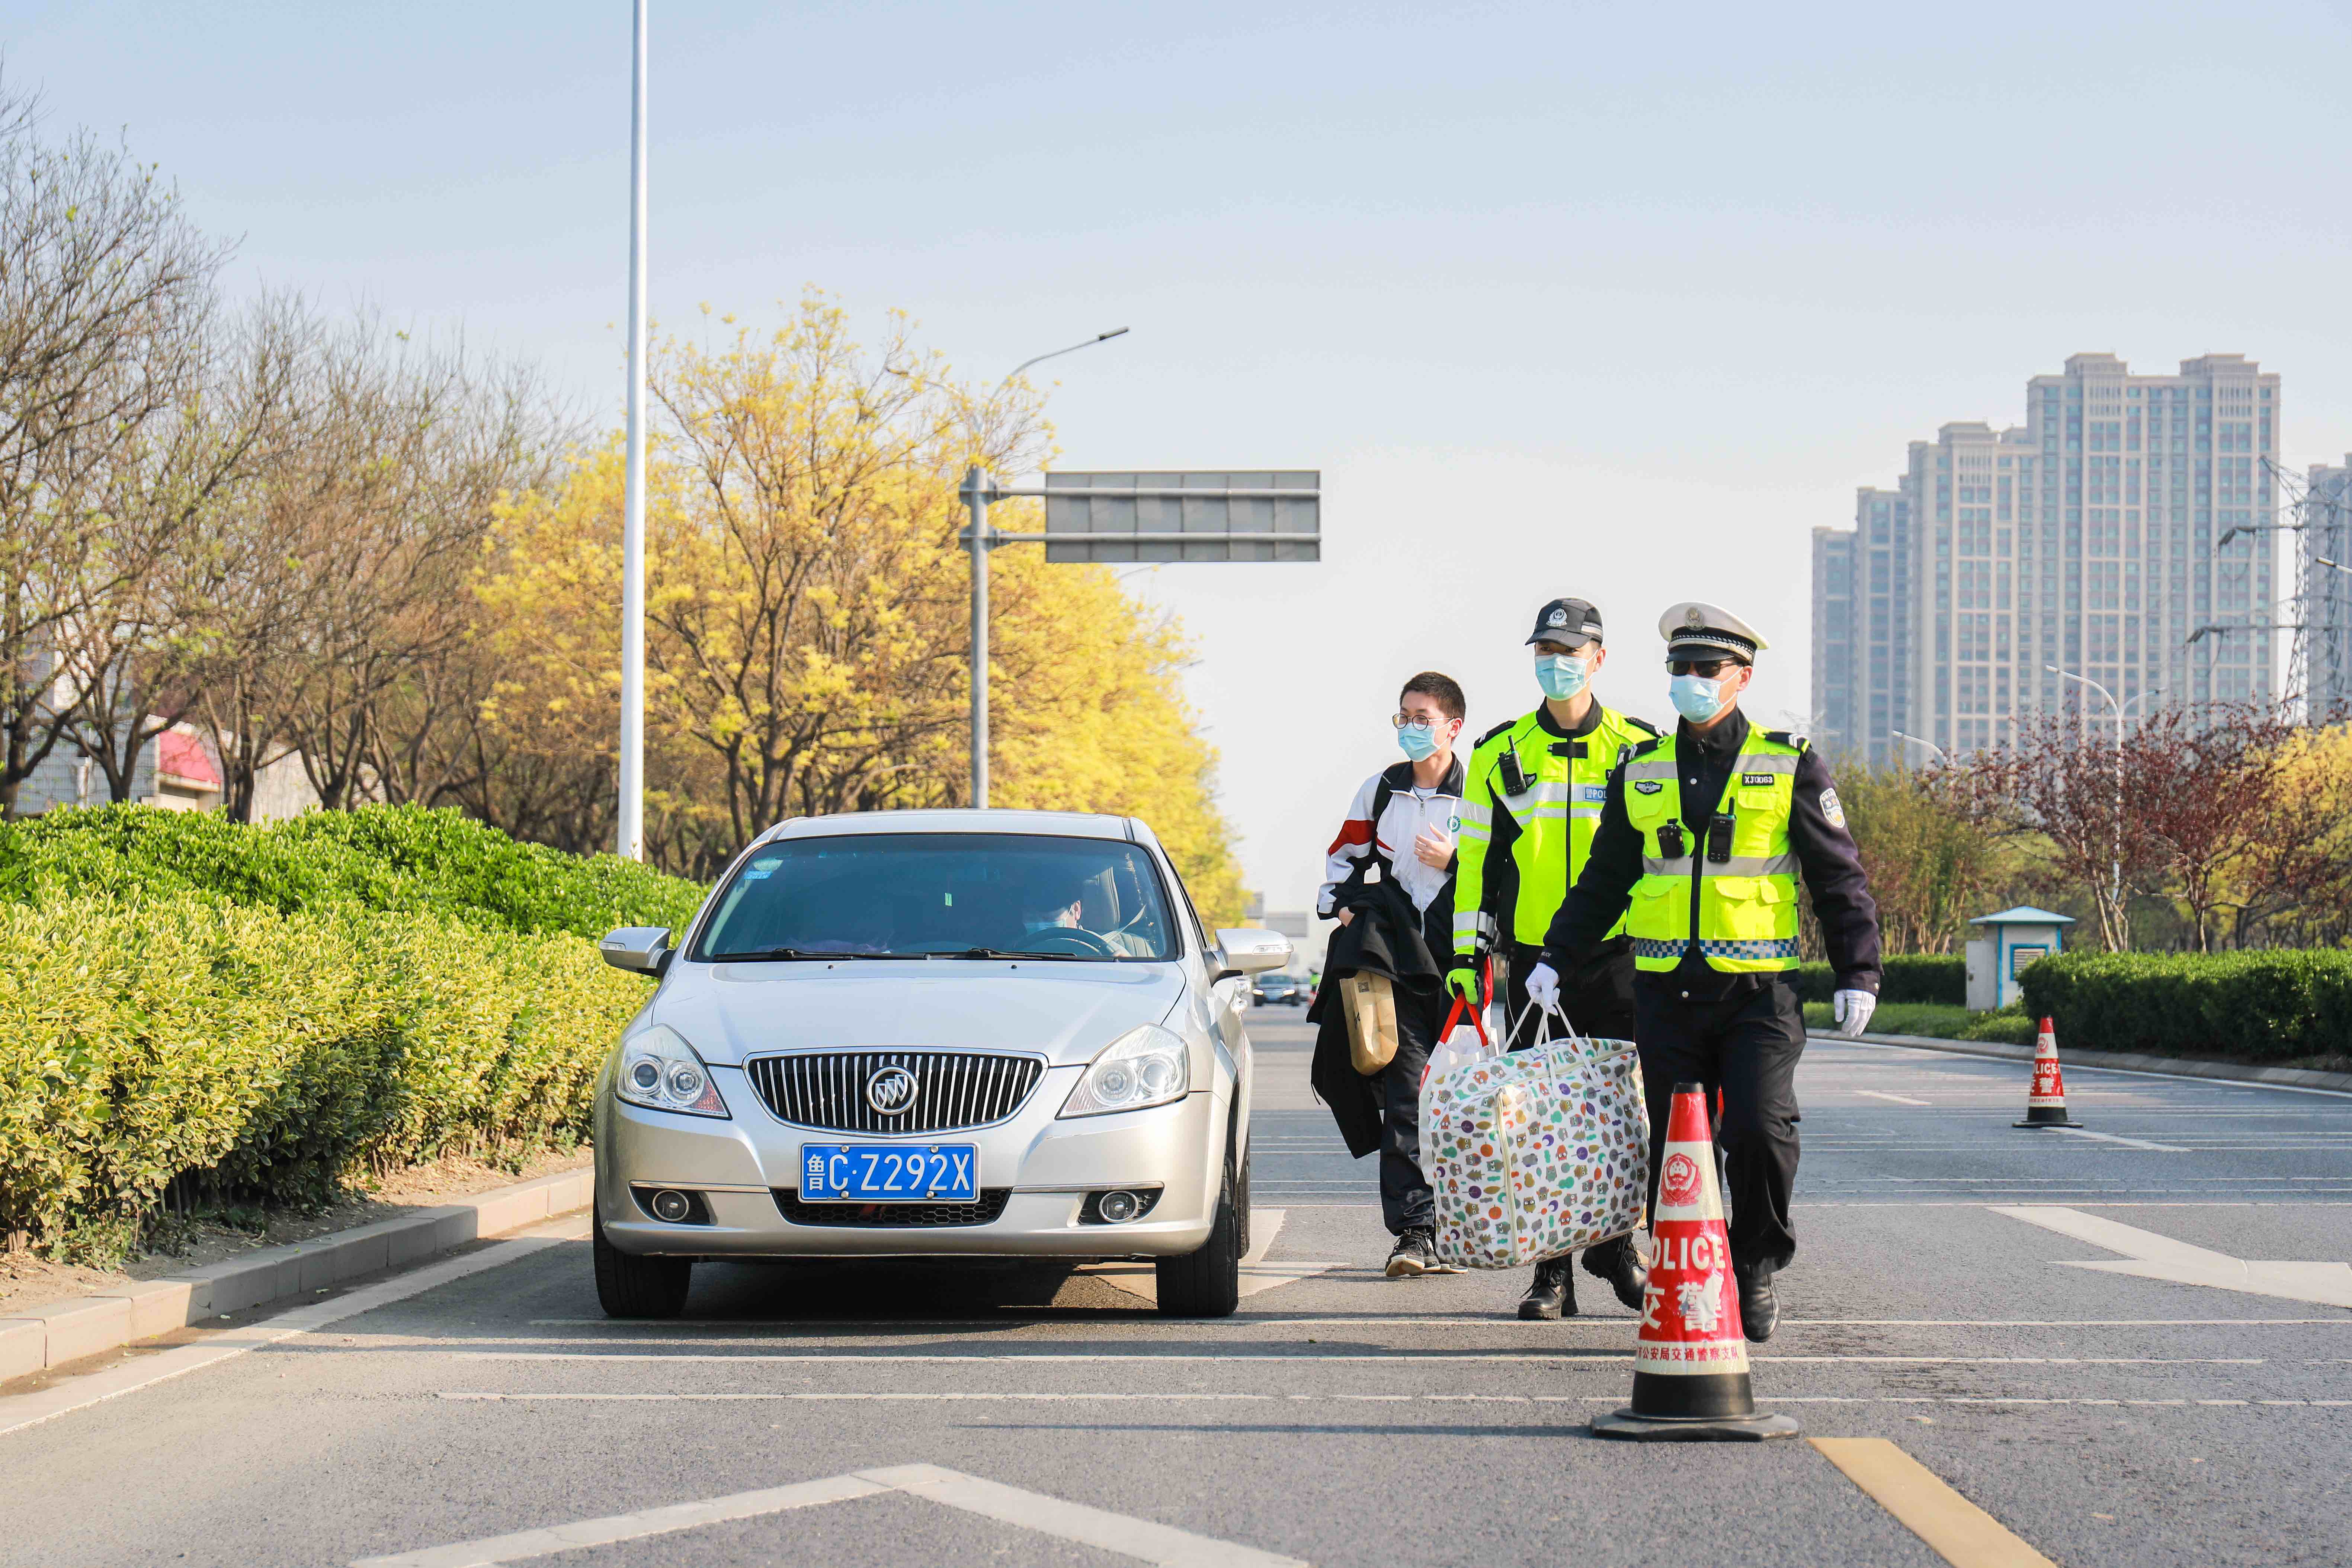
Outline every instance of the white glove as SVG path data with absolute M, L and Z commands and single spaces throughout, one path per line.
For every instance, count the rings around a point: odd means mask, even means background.
M 1559 975 L 1548 965 L 1539 963 L 1529 971 L 1526 978 L 1525 988 L 1531 1002 L 1540 1009 L 1549 1010 L 1559 1006 Z
M 1865 1028 L 1875 1008 L 1877 998 L 1873 993 L 1858 990 L 1839 990 L 1833 995 L 1833 1016 L 1840 1026 L 1839 1034 L 1843 1037 L 1852 1038 L 1860 1036 Z

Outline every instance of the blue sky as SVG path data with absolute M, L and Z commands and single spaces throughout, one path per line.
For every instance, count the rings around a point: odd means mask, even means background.
M 1519 625 L 1552 592 L 1593 598 L 1614 631 L 1603 699 L 1656 719 L 1666 712 L 1652 623 L 1672 599 L 1719 598 L 1772 637 L 1751 705 L 1769 717 L 1806 708 L 1809 527 L 1850 521 L 1853 488 L 1891 479 L 1907 442 L 1952 419 L 2019 420 L 2025 377 L 2099 349 L 2154 370 L 2204 352 L 2245 352 L 2284 375 L 2284 450 L 2295 466 L 2352 449 L 2351 5 L 1796 6 L 1134 5 L 763 6 L 656 1 L 652 259 L 656 315 L 684 327 L 702 302 L 759 321 L 814 282 L 869 320 L 896 305 L 973 376 L 1118 324 L 1132 335 L 1050 366 L 1066 467 L 1320 467 L 1327 480 L 1323 565 L 1167 569 L 1137 580 L 1201 638 L 1190 687 L 1208 718 L 1251 879 L 1280 908 L 1302 903 L 1352 782 L 1395 754 L 1381 721 L 1402 676 L 1433 665 L 1465 680 L 1477 730 L 1534 703 Z M 589 409 L 618 410 L 625 258 L 627 4 L 174 5 L 17 1 L 0 34 L 11 82 L 42 90 L 53 123 L 117 130 L 180 184 L 205 226 L 243 238 L 236 276 L 359 300 L 538 360 Z

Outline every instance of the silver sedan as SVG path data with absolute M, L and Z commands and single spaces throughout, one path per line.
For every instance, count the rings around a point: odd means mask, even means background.
M 680 941 L 657 927 L 616 930 L 600 943 L 607 962 L 659 977 L 657 991 L 625 1031 L 599 1079 L 594 1106 L 596 1286 L 608 1315 L 660 1318 L 681 1310 L 698 1258 L 908 1257 L 1152 1258 L 1163 1313 L 1220 1316 L 1234 1310 L 1248 1219 L 1250 1045 L 1242 1020 L 1251 974 L 1286 964 L 1290 944 L 1274 931 L 1205 927 L 1166 853 L 1140 820 L 1113 816 L 992 810 L 857 814 L 791 820 L 763 834 L 730 867 Z

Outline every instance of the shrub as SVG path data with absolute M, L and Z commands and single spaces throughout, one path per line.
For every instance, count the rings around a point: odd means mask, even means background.
M 1966 1002 L 1965 958 L 1957 954 L 1894 954 L 1885 957 L 1880 995 L 1881 1004 L 1927 1004 L 1963 1006 Z M 1802 1000 L 1826 1003 L 1832 1000 L 1835 977 L 1827 963 L 1812 963 L 1802 965 L 1794 974 L 1795 984 Z
M 385 911 L 438 911 L 474 924 L 520 932 L 566 931 L 593 939 L 616 925 L 654 924 L 683 928 L 700 901 L 700 886 L 609 855 L 583 857 L 520 841 L 452 809 L 372 805 L 351 811 L 315 812 L 268 827 L 235 824 L 216 816 L 121 805 L 89 810 L 63 810 L 0 826 L 0 900 L 17 901 L 100 894 L 143 898 L 184 891 L 285 913 L 347 906 Z
M 2210 954 L 2063 952 L 2033 963 L 2021 976 L 2028 1016 L 2053 1018 L 2061 1046 L 2158 1054 L 2218 1056 L 2257 1061 L 2344 1054 L 2352 1045 L 2352 952 L 2331 950 L 2273 950 Z
M 0 906 L 0 1232 L 28 1230 L 50 1255 L 108 1262 L 134 1240 L 174 1176 L 203 1172 L 219 1190 L 277 1203 L 326 1200 L 350 1177 L 452 1153 L 499 1154 L 571 1145 L 585 1133 L 593 1079 L 619 1029 L 646 994 L 644 981 L 604 965 L 592 945 L 571 934 L 491 931 L 436 910 L 373 911 L 352 906 L 286 914 L 183 894 L 148 903 L 85 897 Z

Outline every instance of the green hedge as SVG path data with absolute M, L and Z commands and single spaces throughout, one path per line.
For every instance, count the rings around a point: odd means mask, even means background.
M 2352 1052 L 2352 953 L 2330 950 L 2274 950 L 2211 954 L 2063 952 L 2033 963 L 2020 975 L 2027 1014 L 2053 1018 L 2060 1047 L 2263 1061 Z
M 564 931 L 592 939 L 618 925 L 642 923 L 683 927 L 699 902 L 700 886 L 609 855 L 583 857 L 519 841 L 454 810 L 388 805 L 310 814 L 264 828 L 230 823 L 218 816 L 124 805 L 88 810 L 63 810 L 0 826 L 0 900 L 16 902 L 91 895 L 147 899 L 183 891 L 287 913 L 345 907 L 387 911 L 437 911 L 472 923 L 522 932 Z
M 1930 1004 L 1960 1006 L 1966 1004 L 1965 957 L 1958 954 L 1897 954 L 1885 956 L 1880 995 L 1881 1004 Z M 1796 974 L 1796 984 L 1802 1001 L 1828 1003 L 1833 999 L 1834 976 L 1827 963 L 1814 963 L 1802 965 Z
M 351 1177 L 456 1152 L 488 1155 L 567 1147 L 585 1133 L 592 1082 L 620 1026 L 646 997 L 645 982 L 604 965 L 591 944 L 572 934 L 499 931 L 435 911 L 377 912 L 350 907 L 285 914 L 183 895 L 146 904 L 90 897 L 0 906 L 0 1232 L 29 1231 L 48 1255 L 106 1263 L 134 1243 L 175 1175 L 203 1172 L 221 1190 L 268 1203 L 327 1200 Z
M 593 1077 L 648 986 L 604 964 L 589 940 L 619 924 L 687 924 L 702 889 L 611 856 L 582 858 L 517 841 L 453 811 L 374 806 L 256 828 L 198 814 L 112 805 L 0 825 L 0 1233 L 28 1231 L 47 1254 L 105 1264 L 136 1243 L 175 1177 L 240 1201 L 303 1204 L 330 1199 L 352 1178 L 457 1152 L 505 1158 L 570 1146 L 585 1133 Z

